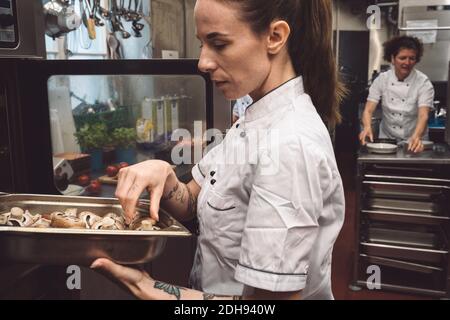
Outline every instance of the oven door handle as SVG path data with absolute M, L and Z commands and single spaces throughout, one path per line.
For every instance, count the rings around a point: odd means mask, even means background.
M 0 193 L 0 197 L 5 196 L 11 195 L 9 193 L 1 192 Z

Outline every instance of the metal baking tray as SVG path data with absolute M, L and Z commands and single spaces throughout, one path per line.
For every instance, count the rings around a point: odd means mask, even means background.
M 411 224 L 430 225 L 438 226 L 444 223 L 450 223 L 450 217 L 446 216 L 424 214 L 408 212 L 402 212 L 386 210 L 361 210 L 361 213 L 366 217 L 372 221 L 390 222 Z
M 372 198 L 367 201 L 368 209 L 375 210 L 391 210 L 405 212 L 405 211 L 426 214 L 431 214 L 436 215 L 440 214 L 441 210 L 440 206 L 433 202 L 427 202 L 400 200 L 387 199 L 377 198 Z
M 432 250 L 428 249 L 412 248 L 403 246 L 399 246 L 380 244 L 376 244 L 368 242 L 361 242 L 361 252 L 370 256 L 375 256 L 389 258 L 399 259 L 403 260 L 416 261 L 427 263 L 440 264 L 445 261 L 447 261 L 448 251 L 446 250 Z
M 360 257 L 366 260 L 369 264 L 376 265 L 381 265 L 398 269 L 411 271 L 426 274 L 432 274 L 438 272 L 443 272 L 444 270 L 442 268 L 426 265 L 405 261 L 391 259 L 380 257 L 369 256 L 364 254 L 360 254 Z
M 0 226 L 0 263 L 23 263 L 61 265 L 84 265 L 89 266 L 96 258 L 107 258 L 118 263 L 127 265 L 147 263 L 159 256 L 163 252 L 168 237 L 188 237 L 192 234 L 164 210 L 160 210 L 160 221 L 157 226 L 162 229 L 157 231 L 67 229 L 47 228 L 43 229 L 18 227 L 6 227 Z M 111 213 L 122 214 L 122 209 L 117 199 L 42 195 L 12 194 L 0 194 L 0 213 L 8 212 L 12 207 L 20 207 L 34 214 L 42 214 L 74 208 L 84 211 L 90 211 L 101 216 Z M 148 213 L 149 208 L 148 203 L 139 203 L 138 211 Z
M 419 184 L 395 183 L 385 182 L 367 181 L 362 182 L 368 189 L 370 195 L 374 197 L 405 199 L 408 200 L 413 200 L 430 201 L 438 198 L 443 196 L 450 188 L 446 186 L 427 185 Z
M 441 244 L 439 237 L 435 233 L 417 232 L 400 230 L 383 228 L 369 227 L 368 229 L 367 236 L 368 240 L 373 243 L 380 243 L 404 246 L 433 249 L 438 249 Z

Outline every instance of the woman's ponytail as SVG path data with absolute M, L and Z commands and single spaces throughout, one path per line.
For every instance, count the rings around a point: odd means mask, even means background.
M 291 28 L 291 34 L 289 40 L 289 53 L 297 75 L 302 75 L 306 92 L 310 95 L 318 112 L 329 127 L 333 127 L 340 122 L 341 118 L 339 108 L 341 102 L 347 91 L 339 80 L 332 47 L 332 0 L 222 0 L 240 5 L 243 10 L 243 20 L 249 22 L 252 28 L 257 34 L 265 32 L 273 21 L 277 19 L 285 20 Z
M 338 74 L 332 47 L 332 4 L 330 0 L 298 0 L 297 16 L 295 20 L 298 21 L 296 26 L 291 25 L 292 33 L 289 45 L 289 51 L 297 73 L 303 76 L 305 91 L 310 95 L 315 106 L 318 112 L 329 127 L 333 127 L 341 121 L 341 116 L 339 110 L 342 100 L 345 95 L 346 91 L 343 85 L 338 79 Z

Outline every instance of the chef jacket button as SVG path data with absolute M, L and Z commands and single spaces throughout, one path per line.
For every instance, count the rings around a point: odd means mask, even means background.
M 392 87 L 393 86 L 396 84 L 392 83 Z
M 240 125 L 238 124 L 236 124 L 236 129 L 238 129 Z
M 405 102 L 405 99 L 402 99 L 402 102 Z
M 217 182 L 214 178 L 212 181 L 211 179 L 211 185 L 213 185 Z
M 213 171 L 211 172 L 210 173 L 211 177 L 215 177 L 213 176 L 217 173 L 214 171 Z
M 392 98 L 391 101 L 394 101 L 394 98 Z
M 245 138 L 246 137 L 246 133 L 245 132 L 241 132 L 240 137 Z
M 405 85 L 408 87 L 409 87 L 409 84 Z

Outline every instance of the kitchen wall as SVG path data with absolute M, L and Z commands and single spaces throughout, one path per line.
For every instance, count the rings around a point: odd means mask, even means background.
M 395 31 L 388 22 L 388 9 L 382 6 L 381 15 L 381 28 L 370 30 L 367 26 L 367 21 L 370 16 L 367 12 L 367 8 L 371 4 L 366 1 L 354 0 L 339 0 L 337 1 L 333 1 L 333 27 L 337 34 L 336 35 L 335 43 L 338 61 L 339 59 L 339 48 L 341 44 L 340 31 L 357 32 L 367 32 L 369 35 L 369 53 L 367 69 L 368 79 L 369 80 L 374 70 L 380 71 L 381 65 L 386 64 L 382 59 L 383 52 L 382 43 L 391 37 Z M 353 54 L 357 55 L 359 51 L 355 50 Z

